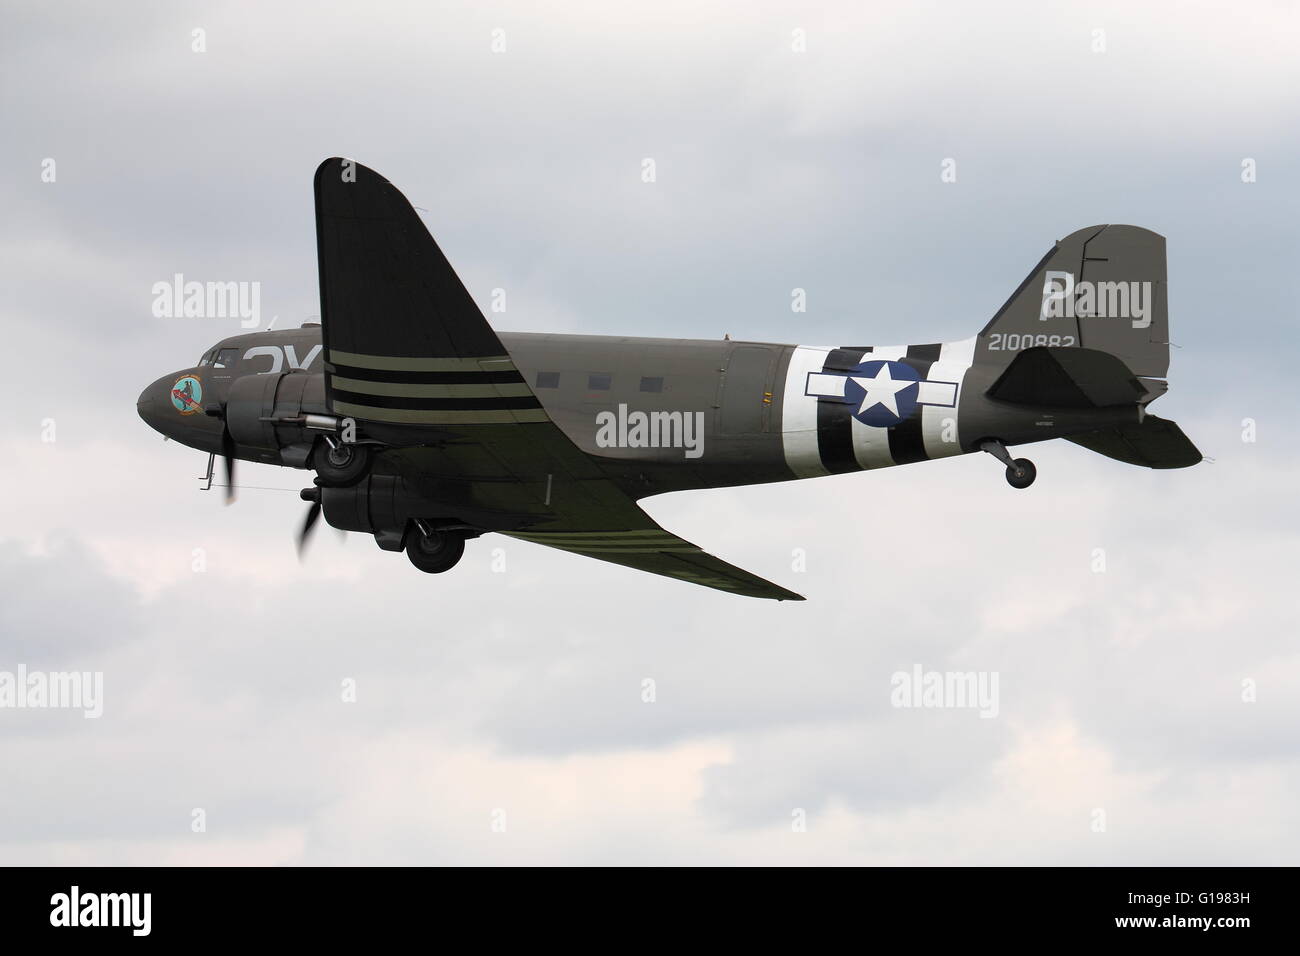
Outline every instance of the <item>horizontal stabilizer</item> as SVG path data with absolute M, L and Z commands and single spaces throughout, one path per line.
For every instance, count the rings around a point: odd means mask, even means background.
M 1024 350 L 1011 363 L 988 390 L 989 397 L 1000 401 L 1039 406 L 1086 409 L 1136 404 L 1148 396 L 1148 391 L 1123 361 L 1109 353 L 1086 348 L 1040 346 Z
M 1067 436 L 1068 440 L 1112 459 L 1156 469 L 1189 467 L 1202 461 L 1203 456 L 1176 423 L 1148 414 L 1141 423 L 1126 424 L 1079 435 Z

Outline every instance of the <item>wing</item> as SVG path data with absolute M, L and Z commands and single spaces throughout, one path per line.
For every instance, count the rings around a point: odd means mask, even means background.
M 466 523 L 536 543 L 735 594 L 781 600 L 804 600 L 801 596 L 729 564 L 659 527 L 639 506 L 623 480 L 576 446 L 553 422 L 405 196 L 377 173 L 350 160 L 328 159 L 316 170 L 315 187 L 326 391 L 333 412 L 385 428 L 392 447 L 381 455 L 375 468 L 400 474 L 425 496 L 445 503 Z
M 498 424 L 547 421 L 541 405 L 520 376 L 505 349 L 407 199 L 375 171 L 349 160 L 329 159 L 316 170 L 315 189 L 326 391 L 331 407 L 339 414 L 376 422 L 410 425 Z
M 509 531 L 508 536 L 644 571 L 749 597 L 802 601 L 802 596 L 719 559 L 691 543 L 661 528 L 634 504 L 641 520 L 634 527 L 595 531 Z

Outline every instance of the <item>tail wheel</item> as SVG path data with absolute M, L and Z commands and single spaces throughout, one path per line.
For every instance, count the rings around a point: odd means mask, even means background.
M 1014 488 L 1021 489 L 1028 488 L 1034 481 L 1036 477 L 1036 468 L 1032 461 L 1023 458 L 1015 460 L 1006 467 L 1006 480 Z
M 465 538 L 457 533 L 435 531 L 426 535 L 416 528 L 407 535 L 406 552 L 409 560 L 418 569 L 427 573 L 441 573 L 449 570 L 457 564 L 463 555 L 465 548 Z
M 310 466 L 317 474 L 319 484 L 328 487 L 348 487 L 356 484 L 365 476 L 370 467 L 372 455 L 371 446 L 338 442 L 332 445 L 322 439 L 313 451 Z

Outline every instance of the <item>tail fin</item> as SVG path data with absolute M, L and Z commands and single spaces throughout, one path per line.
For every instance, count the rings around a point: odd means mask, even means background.
M 1146 413 L 1145 406 L 1165 392 L 1169 361 L 1169 336 L 1165 239 L 1157 233 L 1131 225 L 1098 225 L 1082 229 L 1055 243 L 976 338 L 975 364 L 992 383 L 985 393 L 996 401 L 1088 411 L 1139 405 L 1137 420 L 1065 436 L 1070 441 L 1113 459 L 1154 468 L 1178 468 L 1197 464 L 1203 456 L 1175 423 Z
M 977 365 L 1007 367 L 1023 349 L 1035 347 L 1080 347 L 1114 355 L 1135 377 L 1164 379 L 1169 366 L 1167 285 L 1165 239 L 1152 231 L 1129 225 L 1098 225 L 1080 230 L 1055 243 L 978 336 L 975 355 Z

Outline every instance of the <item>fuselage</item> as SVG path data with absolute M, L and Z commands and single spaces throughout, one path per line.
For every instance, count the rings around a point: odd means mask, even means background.
M 972 360 L 981 337 L 945 344 L 848 348 L 740 341 L 500 332 L 500 340 L 547 415 L 581 450 L 599 460 L 606 470 L 635 482 L 645 493 L 781 481 L 920 462 L 974 451 L 985 438 L 1018 445 L 1095 429 L 1106 420 L 1136 419 L 1136 407 L 1107 413 L 1035 407 L 996 401 L 984 395 L 994 373 Z M 248 376 L 302 374 L 302 412 L 328 413 L 323 382 L 324 360 L 319 326 L 232 336 L 209 350 L 197 366 L 157 381 L 151 406 L 159 419 L 176 416 L 170 393 L 178 379 L 190 375 L 220 403 L 235 380 Z M 217 451 L 220 428 L 199 415 L 189 417 L 190 428 L 165 434 L 204 450 Z M 274 450 L 240 447 L 238 457 L 287 465 Z M 404 429 L 411 444 L 419 444 L 423 429 Z

